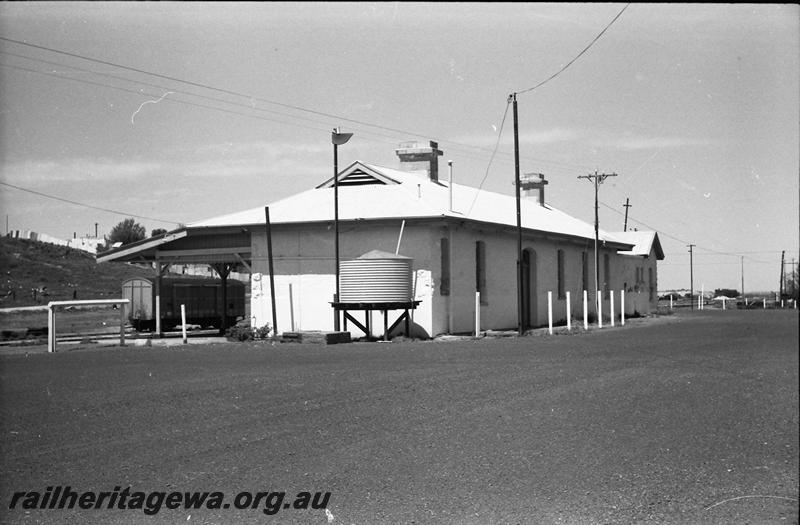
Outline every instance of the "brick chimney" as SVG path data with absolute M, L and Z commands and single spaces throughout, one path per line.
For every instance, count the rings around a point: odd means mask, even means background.
M 438 147 L 438 143 L 434 141 L 430 141 L 428 146 L 422 146 L 416 142 L 401 143 L 395 151 L 400 159 L 400 169 L 404 171 L 409 171 L 426 170 L 430 179 L 435 182 L 438 182 L 438 157 L 444 154 Z
M 544 175 L 539 173 L 525 173 L 520 179 L 520 184 L 521 190 L 523 190 L 526 197 L 538 194 L 538 202 L 540 206 L 545 206 L 545 193 L 544 186 L 550 182 L 545 180 Z

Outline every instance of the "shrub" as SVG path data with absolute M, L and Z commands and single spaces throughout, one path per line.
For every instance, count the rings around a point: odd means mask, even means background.
M 271 331 L 271 325 L 267 324 L 259 328 L 254 328 L 250 326 L 242 326 L 238 325 L 228 329 L 225 334 L 228 339 L 241 342 L 253 340 L 264 340 L 268 338 Z

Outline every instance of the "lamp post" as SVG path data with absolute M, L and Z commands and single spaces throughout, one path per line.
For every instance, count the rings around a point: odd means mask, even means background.
M 335 289 L 334 302 L 339 303 L 339 282 L 340 278 L 339 265 L 339 238 L 338 215 L 338 146 L 347 143 L 352 136 L 352 133 L 340 133 L 338 128 L 334 128 L 331 135 L 331 141 L 333 145 L 334 173 L 334 218 L 335 240 Z M 338 332 L 340 328 L 338 309 L 334 308 L 334 330 Z

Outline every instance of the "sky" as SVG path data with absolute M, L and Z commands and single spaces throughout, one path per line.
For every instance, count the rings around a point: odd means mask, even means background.
M 659 263 L 659 290 L 690 288 L 690 243 L 694 289 L 730 288 L 747 291 L 778 290 L 782 250 L 788 263 L 797 259 L 800 234 L 800 7 L 791 4 L 419 3 L 0 2 L 0 206 L 9 230 L 31 230 L 59 237 L 104 235 L 128 216 L 152 231 L 261 206 L 317 185 L 332 175 L 331 129 L 355 134 L 338 152 L 340 169 L 356 160 L 397 168 L 396 147 L 405 141 L 438 141 L 457 182 L 514 195 L 513 117 L 508 95 L 517 93 L 521 172 L 543 173 L 548 180 L 547 203 L 589 223 L 594 221 L 594 189 L 581 175 L 616 172 L 599 187 L 600 229 L 622 232 L 628 200 L 628 229 L 656 230 L 667 258 Z

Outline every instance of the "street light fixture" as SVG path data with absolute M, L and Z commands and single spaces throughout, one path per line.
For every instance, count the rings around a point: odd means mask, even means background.
M 339 303 L 340 274 L 339 265 L 339 238 L 338 215 L 338 146 L 347 143 L 352 136 L 352 133 L 340 133 L 338 128 L 334 128 L 331 135 L 331 141 L 333 145 L 334 165 L 334 217 L 335 239 L 335 281 L 336 279 L 334 302 Z M 340 328 L 339 311 L 334 307 L 334 330 L 338 332 Z

